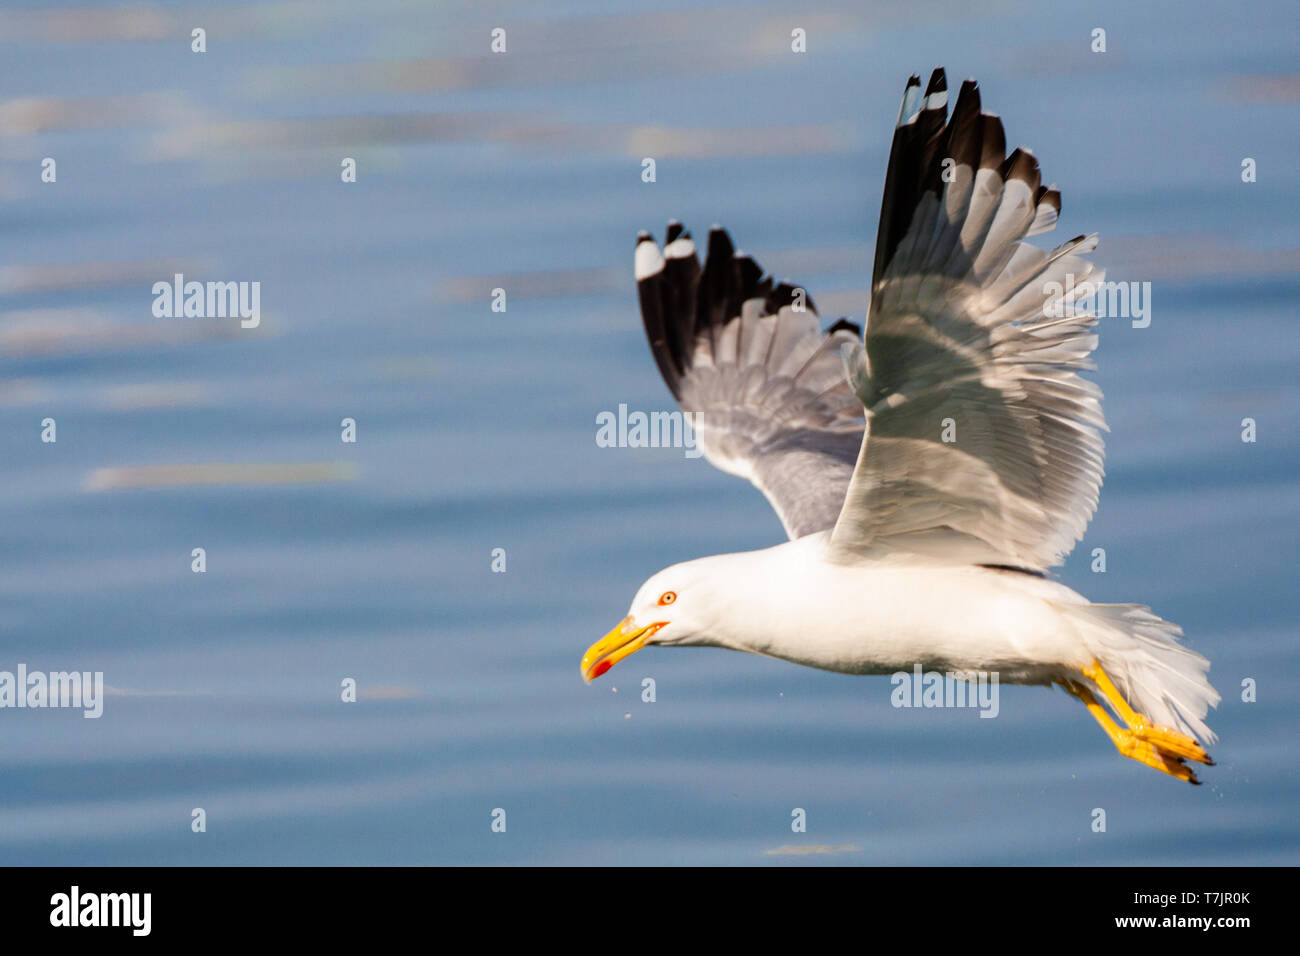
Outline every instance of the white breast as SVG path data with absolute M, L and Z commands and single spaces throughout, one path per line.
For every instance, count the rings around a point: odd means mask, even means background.
M 1083 602 L 1082 598 L 1063 585 L 1028 575 L 966 566 L 908 566 L 887 562 L 847 565 L 829 561 L 825 535 L 816 535 L 763 550 L 731 556 L 736 590 L 722 625 L 727 646 L 833 671 L 858 674 L 887 673 L 911 669 L 915 663 L 938 670 L 999 670 L 1003 681 L 1040 682 L 1061 671 L 1061 663 L 1088 664 L 1087 652 L 1057 605 Z

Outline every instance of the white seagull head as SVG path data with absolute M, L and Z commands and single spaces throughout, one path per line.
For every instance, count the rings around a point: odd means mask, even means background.
M 718 641 L 709 636 L 716 621 L 718 605 L 713 570 L 719 559 L 714 557 L 680 563 L 658 572 L 643 584 L 630 605 L 627 616 L 605 636 L 591 646 L 582 657 L 581 674 L 588 683 L 605 673 L 620 661 L 648 645 L 717 645 Z

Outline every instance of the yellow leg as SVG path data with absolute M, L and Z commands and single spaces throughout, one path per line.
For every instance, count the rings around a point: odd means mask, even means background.
M 1133 730 L 1120 728 L 1088 688 L 1076 682 L 1064 680 L 1060 684 L 1070 693 L 1082 701 L 1089 712 L 1097 721 L 1108 735 L 1121 754 L 1162 772 L 1195 785 L 1201 784 L 1193 772 L 1177 755 L 1164 753 L 1154 744 L 1139 737 Z
M 1213 766 L 1213 761 L 1205 750 L 1192 738 L 1170 728 L 1156 724 L 1144 715 L 1135 713 L 1098 663 L 1094 660 L 1093 665 L 1082 669 L 1083 675 L 1090 679 L 1116 712 L 1139 738 L 1154 745 L 1162 752 Z

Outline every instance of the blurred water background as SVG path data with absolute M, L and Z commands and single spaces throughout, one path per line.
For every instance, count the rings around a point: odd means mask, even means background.
M 234 864 L 1300 863 L 1296 545 L 1298 525 L 1297 134 L 1300 74 L 1293 3 L 827 3 L 438 2 L 316 0 L 225 4 L 8 3 L 0 18 L 0 669 L 103 671 L 111 692 L 97 721 L 70 710 L 0 710 L 0 863 Z M 782 529 L 758 492 L 677 450 L 597 448 L 597 413 L 674 408 L 643 342 L 630 263 L 635 232 L 678 217 L 701 234 L 717 220 L 770 271 L 808 285 L 826 318 L 862 315 L 889 139 L 905 77 L 937 66 L 980 80 L 985 103 L 1063 189 L 1062 225 L 1044 243 L 1098 230 L 1109 278 L 1152 282 L 1152 323 L 1103 322 L 1097 372 L 1112 429 L 1100 511 L 1060 577 L 1095 600 L 1148 602 L 1213 660 L 1219 764 L 1193 789 L 1120 758 L 1075 700 L 1037 688 L 1003 688 L 999 720 L 968 710 L 893 710 L 889 681 L 828 674 L 719 650 L 647 650 L 587 687 L 577 673 L 580 653 L 619 619 L 643 578 L 680 559 L 777 543 Z M 179 271 L 189 279 L 260 281 L 262 321 L 154 318 L 151 285 Z M 492 28 L 506 28 L 507 53 L 488 52 Z M 57 183 L 40 182 L 42 158 L 57 160 Z M 807 53 L 791 53 L 791 29 L 807 30 Z M 342 418 L 356 419 L 358 442 L 340 442 Z M 807 833 L 791 833 L 791 809 L 807 810 Z M 343 157 L 357 160 L 357 183 L 340 182 Z M 358 681 L 360 701 L 340 702 L 345 677 Z M 641 182 L 642 157 L 657 159 L 657 182 Z M 190 572 L 194 547 L 207 549 L 207 573 Z M 57 420 L 57 444 L 39 441 L 45 417 Z M 1107 52 L 1090 52 L 1093 28 L 1107 29 Z M 190 52 L 193 28 L 206 29 L 207 53 Z M 1094 807 L 1107 809 L 1108 832 L 1091 832 Z M 1095 547 L 1106 548 L 1107 573 L 1089 571 Z M 194 807 L 207 811 L 207 833 L 190 832 Z M 1242 183 L 1242 158 L 1257 161 L 1258 182 Z M 507 810 L 507 833 L 490 832 L 494 808 Z M 505 548 L 507 573 L 491 572 L 492 549 Z M 642 678 L 655 678 L 657 702 L 641 702 Z M 1240 701 L 1244 678 L 1258 681 L 1258 701 Z M 227 475 L 210 465 L 280 466 Z M 495 287 L 507 289 L 507 312 L 490 310 Z M 1240 440 L 1245 417 L 1257 421 L 1258 442 Z

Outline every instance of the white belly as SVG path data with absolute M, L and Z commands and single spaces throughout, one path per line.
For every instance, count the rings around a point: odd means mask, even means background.
M 789 560 L 764 561 L 764 583 L 737 633 L 729 635 L 742 649 L 814 667 L 852 674 L 889 674 L 918 665 L 930 670 L 999 672 L 1002 682 L 1040 683 L 1091 661 L 1083 645 L 1056 604 L 1078 603 L 1085 600 L 1063 585 L 1024 574 L 973 567 L 868 567 L 839 565 L 811 558 L 821 545 L 806 539 L 769 549 L 766 554 L 789 549 Z

